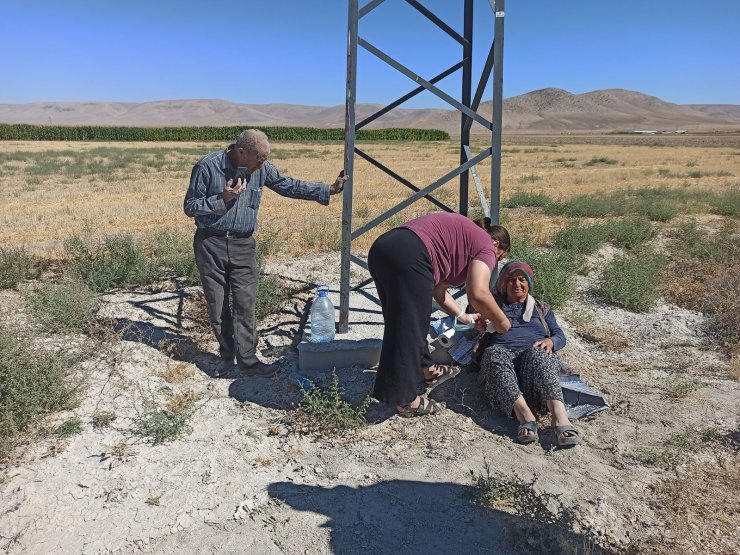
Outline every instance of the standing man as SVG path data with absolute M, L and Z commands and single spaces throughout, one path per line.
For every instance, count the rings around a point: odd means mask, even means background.
M 212 152 L 198 161 L 193 168 L 184 203 L 184 214 L 194 218 L 197 228 L 194 239 L 195 257 L 208 307 L 211 324 L 220 346 L 220 360 L 213 370 L 217 376 L 232 370 L 235 358 L 240 370 L 247 375 L 271 377 L 278 371 L 279 363 L 265 364 L 256 357 L 257 338 L 255 312 L 258 272 L 253 234 L 257 227 L 257 215 L 264 185 L 285 197 L 316 201 L 324 205 L 329 205 L 330 196 L 341 192 L 347 179 L 342 172 L 332 185 L 299 180 L 284 176 L 267 160 L 270 150 L 268 138 L 261 130 L 249 129 L 239 134 L 235 142 L 224 151 Z M 233 298 L 230 305 L 229 292 Z

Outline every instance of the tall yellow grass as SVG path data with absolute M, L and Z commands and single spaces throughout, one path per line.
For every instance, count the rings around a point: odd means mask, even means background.
M 0 185 L 4 194 L 0 202 L 1 246 L 25 246 L 38 254 L 53 255 L 65 238 L 73 234 L 96 236 L 128 231 L 136 234 L 162 228 L 189 230 L 194 223 L 182 213 L 182 203 L 192 166 L 200 156 L 226 146 L 219 144 L 146 143 L 148 154 L 136 162 L 115 167 L 114 161 L 123 159 L 142 146 L 125 143 L 11 142 L 0 143 Z M 740 136 L 730 136 L 719 146 L 698 146 L 696 137 L 687 138 L 684 144 L 674 136 L 665 146 L 610 144 L 564 144 L 548 143 L 548 137 L 522 138 L 503 144 L 502 195 L 503 199 L 518 191 L 542 192 L 553 198 L 566 198 L 572 195 L 642 187 L 678 187 L 688 183 L 699 189 L 722 190 L 740 183 Z M 269 191 L 263 195 L 259 234 L 275 237 L 284 255 L 337 249 L 341 223 L 342 199 L 334 196 L 328 208 L 315 203 L 283 198 Z M 459 156 L 455 139 L 443 142 L 415 143 L 384 142 L 359 146 L 421 188 L 426 186 L 456 166 Z M 343 144 L 277 143 L 273 145 L 273 162 L 285 174 L 309 180 L 332 181 L 342 166 Z M 353 209 L 355 229 L 413 193 L 360 158 L 356 158 Z M 353 243 L 353 250 L 365 251 L 377 235 L 411 217 L 437 209 L 423 199 Z M 60 164 L 74 159 L 84 152 L 101 164 L 113 165 L 104 175 L 91 168 L 80 168 L 79 175 L 36 168 L 46 160 Z M 562 221 L 535 215 L 532 220 L 507 222 L 514 231 L 522 226 L 539 228 L 544 240 Z M 454 208 L 458 206 L 458 180 L 454 180 L 437 191 L 436 196 Z M 490 159 L 477 167 L 487 196 L 490 188 Z M 469 200 L 471 209 L 481 206 L 471 178 Z M 475 154 L 487 146 L 482 141 L 471 145 Z M 616 162 L 588 164 L 603 157 Z M 609 141 L 606 135 L 593 143 Z

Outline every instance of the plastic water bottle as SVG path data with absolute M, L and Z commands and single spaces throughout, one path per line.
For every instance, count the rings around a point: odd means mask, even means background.
M 328 286 L 317 286 L 317 296 L 312 304 L 310 312 L 311 328 L 311 341 L 320 343 L 333 341 L 335 334 L 335 320 L 334 307 L 328 296 Z

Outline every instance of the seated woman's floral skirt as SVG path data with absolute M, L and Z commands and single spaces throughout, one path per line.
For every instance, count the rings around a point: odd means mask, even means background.
M 544 350 L 538 347 L 532 347 L 523 351 L 514 351 L 495 345 L 485 349 L 480 363 L 479 380 L 482 386 L 484 395 L 489 404 L 506 416 L 512 416 L 514 402 L 521 394 L 532 411 L 543 412 L 547 410 L 545 401 L 550 400 L 564 401 L 559 378 L 561 363 L 555 354 L 549 357 Z

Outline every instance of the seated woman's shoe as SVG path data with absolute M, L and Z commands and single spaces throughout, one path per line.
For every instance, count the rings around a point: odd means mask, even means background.
M 554 427 L 556 443 L 560 447 L 569 447 L 577 445 L 581 442 L 580 432 L 572 425 L 568 424 L 569 425 L 556 426 Z
M 433 415 L 442 411 L 442 406 L 435 401 L 424 396 L 419 396 L 420 401 L 418 407 L 411 407 L 410 404 L 402 407 L 398 407 L 398 413 L 400 417 L 409 418 L 419 416 Z
M 516 441 L 521 444 L 530 444 L 539 441 L 538 429 L 536 421 L 530 421 L 519 424 Z

